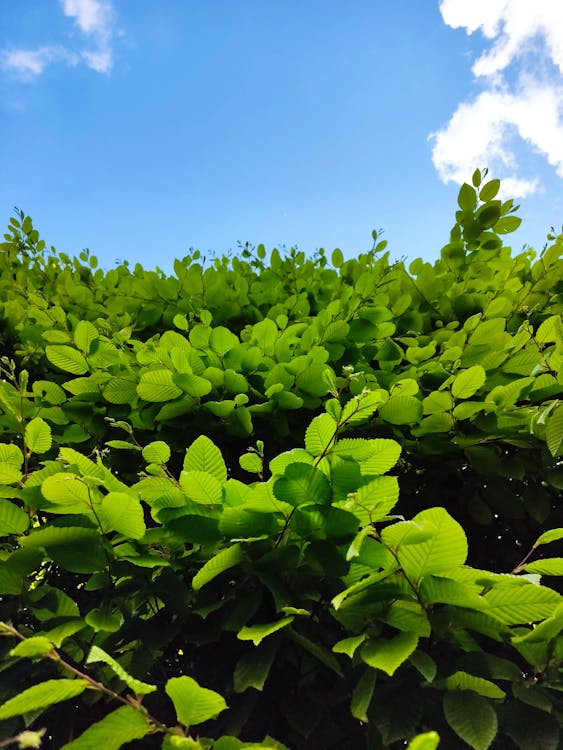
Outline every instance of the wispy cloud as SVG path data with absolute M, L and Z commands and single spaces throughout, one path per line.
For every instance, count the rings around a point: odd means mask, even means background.
M 66 17 L 72 20 L 78 36 L 78 45 L 71 47 L 63 45 L 52 45 L 42 46 L 32 49 L 13 48 L 4 50 L 1 55 L 1 64 L 3 68 L 15 74 L 22 80 L 30 80 L 41 75 L 49 65 L 61 63 L 74 67 L 82 62 L 97 73 L 107 73 L 113 68 L 113 41 L 115 21 L 114 8 L 109 0 L 59 0 L 59 6 Z
M 464 182 L 476 166 L 489 166 L 495 174 L 503 177 L 505 191 L 516 197 L 533 193 L 541 187 L 536 175 L 521 175 L 516 154 L 523 143 L 545 158 L 563 179 L 563 2 L 559 0 L 471 0 L 441 0 L 440 9 L 444 22 L 453 28 L 465 28 L 468 35 L 480 31 L 490 44 L 471 66 L 477 85 L 482 84 L 482 90 L 470 100 L 461 102 L 445 127 L 429 136 L 433 143 L 433 161 L 442 181 Z

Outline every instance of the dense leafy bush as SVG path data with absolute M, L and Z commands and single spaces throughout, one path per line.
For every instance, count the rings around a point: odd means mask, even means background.
M 563 604 L 559 584 L 563 560 L 551 552 L 563 537 L 560 491 L 563 485 L 563 323 L 563 235 L 553 236 L 539 256 L 529 249 L 514 256 L 500 239 L 519 225 L 512 202 L 496 200 L 499 184 L 475 172 L 473 186 L 463 185 L 450 240 L 436 264 L 392 262 L 375 234 L 373 250 L 346 262 L 339 250 L 314 257 L 247 247 L 240 258 L 200 259 L 196 252 L 174 263 L 175 276 L 122 264 L 106 273 L 86 251 L 77 259 L 46 249 L 28 216 L 17 214 L 0 249 L 1 363 L 0 398 L 0 595 L 1 644 L 0 735 L 25 747 L 142 748 L 402 748 L 411 738 L 413 750 L 442 747 L 557 749 L 560 745 Z

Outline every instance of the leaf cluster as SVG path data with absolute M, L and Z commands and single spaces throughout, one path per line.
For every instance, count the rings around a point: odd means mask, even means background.
M 0 732 L 23 747 L 37 747 L 49 737 L 54 748 L 122 747 L 203 748 L 359 747 L 435 749 L 440 735 L 444 747 L 558 749 L 560 741 L 563 602 L 560 591 L 563 559 L 551 551 L 563 537 L 560 495 L 563 478 L 563 355 L 561 235 L 537 255 L 530 249 L 514 255 L 501 238 L 519 224 L 512 202 L 497 201 L 498 183 L 479 172 L 460 191 L 455 225 L 437 263 L 391 263 L 383 242 L 352 260 L 319 251 L 314 257 L 246 247 L 242 258 L 201 259 L 195 253 L 175 263 L 175 276 L 122 264 L 106 273 L 86 251 L 77 259 L 46 249 L 28 217 L 16 215 L 0 248 L 1 367 L 0 394 L 0 616 L 1 624 Z

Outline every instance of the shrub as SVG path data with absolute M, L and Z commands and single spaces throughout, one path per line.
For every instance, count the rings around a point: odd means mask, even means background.
M 2 379 L 0 383 L 0 614 L 1 632 L 0 735 L 24 747 L 142 748 L 404 748 L 434 750 L 440 736 L 444 747 L 557 749 L 562 712 L 563 606 L 559 583 L 563 562 L 550 551 L 563 536 L 560 496 L 563 481 L 562 236 L 553 236 L 538 257 L 530 248 L 514 256 L 500 239 L 519 225 L 512 202 L 496 200 L 499 184 L 478 172 L 460 191 L 454 227 L 437 263 L 393 263 L 375 232 L 373 249 L 346 262 L 339 250 L 312 256 L 245 247 L 241 258 L 202 259 L 195 253 L 174 263 L 174 276 L 124 264 L 105 272 L 86 251 L 77 259 L 47 249 L 27 216 L 17 213 L 0 248 Z

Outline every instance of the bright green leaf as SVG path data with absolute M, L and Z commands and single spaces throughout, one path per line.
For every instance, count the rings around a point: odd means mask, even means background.
M 506 697 L 506 693 L 489 680 L 469 674 L 463 671 L 458 671 L 453 674 L 444 680 L 444 685 L 447 690 L 470 690 L 485 697 L 498 699 L 502 699 Z
M 542 575 L 561 576 L 563 575 L 563 557 L 557 558 L 546 558 L 525 564 L 524 569 L 530 573 L 537 573 Z
M 61 750 L 106 750 L 118 750 L 128 743 L 144 737 L 153 730 L 153 726 L 149 721 L 145 713 L 130 706 L 122 706 L 90 726 L 76 739 L 64 745 Z
M 75 375 L 82 375 L 88 372 L 88 365 L 83 355 L 78 351 L 70 346 L 62 345 L 47 345 L 45 348 L 45 353 L 48 360 L 59 369 L 65 372 L 69 372 Z
M 192 443 L 186 452 L 183 467 L 186 471 L 192 471 L 206 472 L 211 475 L 220 483 L 224 483 L 227 478 L 227 472 L 224 460 L 220 450 L 208 437 L 201 435 Z
M 22 534 L 28 527 L 30 523 L 30 519 L 28 514 L 8 500 L 0 499 L 0 536 L 12 534 Z
M 86 680 L 78 679 L 52 679 L 35 685 L 23 691 L 0 706 L 0 720 L 6 719 L 28 713 L 42 710 L 52 705 L 80 695 L 90 685 Z
M 144 518 L 144 512 L 140 501 L 131 495 L 124 492 L 110 492 L 103 499 L 99 513 L 102 523 L 110 530 L 116 531 L 132 539 L 139 539 L 144 535 L 146 530 Z
M 563 528 L 555 528 L 557 529 L 552 529 L 545 532 L 537 539 L 533 546 L 535 548 L 543 544 L 546 544 L 563 538 Z
M 402 395 L 392 396 L 380 409 L 379 414 L 383 420 L 395 425 L 400 425 L 413 424 L 419 422 L 422 416 L 423 410 L 422 402 L 413 396 Z
M 484 597 L 488 605 L 487 614 L 491 615 L 502 622 L 509 625 L 528 624 L 539 621 L 550 616 L 558 605 L 562 598 L 557 592 L 546 587 L 532 584 L 522 584 L 518 581 L 517 585 L 510 583 L 495 585 Z
M 445 509 L 437 507 L 425 510 L 413 517 L 413 523 L 417 524 L 431 533 L 431 537 L 423 541 L 415 542 L 413 536 L 405 538 L 405 542 L 399 545 L 397 553 L 400 564 L 411 581 L 419 580 L 429 574 L 447 574 L 451 569 L 463 564 L 467 558 L 468 548 L 465 532 L 459 523 L 453 519 Z M 381 536 L 385 543 L 385 535 Z
M 74 331 L 73 338 L 76 345 L 85 355 L 89 355 L 91 343 L 99 338 L 99 334 L 93 323 L 83 320 L 78 322 Z
M 437 750 L 440 740 L 439 736 L 435 731 L 431 731 L 419 735 L 411 740 L 406 750 Z
M 192 580 L 192 588 L 197 591 L 224 571 L 239 564 L 244 558 L 243 550 L 240 544 L 236 544 L 232 546 L 222 550 L 204 564 Z
M 116 675 L 137 695 L 143 695 L 153 692 L 157 689 L 155 685 L 145 683 L 133 677 L 114 659 L 102 649 L 94 644 L 90 650 L 86 663 L 87 664 L 95 662 L 102 662 L 109 666 Z
M 486 378 L 486 373 L 484 369 L 481 365 L 475 365 L 465 370 L 462 370 L 456 377 L 452 386 L 452 393 L 455 398 L 466 399 L 471 397 L 484 385 Z
M 142 451 L 143 457 L 147 463 L 166 464 L 169 460 L 171 455 L 171 451 L 168 445 L 162 441 L 154 441 L 145 446 Z
M 367 714 L 374 692 L 377 674 L 374 669 L 368 668 L 363 673 L 353 690 L 350 709 L 353 716 L 360 721 L 368 723 L 369 720 Z
M 193 679 L 187 676 L 182 676 L 169 679 L 166 684 L 165 689 L 172 701 L 179 721 L 187 727 L 204 722 L 216 716 L 227 708 L 227 704 L 222 696 L 214 691 L 202 687 Z
M 305 437 L 305 444 L 306 450 L 314 456 L 319 456 L 327 452 L 332 444 L 336 434 L 337 425 L 335 421 L 329 414 L 325 413 L 314 418 L 307 429 Z
M 557 457 L 563 452 L 563 403 L 556 408 L 547 421 L 546 430 L 546 440 L 548 448 L 552 456 Z
M 10 652 L 10 655 L 16 657 L 24 657 L 33 658 L 44 657 L 53 650 L 53 644 L 50 639 L 44 636 L 35 636 L 19 642 Z
M 137 386 L 137 393 L 139 397 L 149 402 L 160 402 L 171 401 L 184 393 L 173 381 L 172 371 L 162 368 L 153 370 L 143 373 Z
M 39 454 L 47 452 L 51 447 L 52 442 L 51 433 L 51 429 L 47 423 L 40 417 L 36 417 L 27 424 L 25 430 L 25 444 L 30 452 Z
M 251 625 L 253 626 L 244 626 L 238 633 L 237 638 L 241 640 L 251 640 L 256 647 L 261 643 L 263 639 L 288 625 L 294 620 L 294 616 L 289 616 L 272 623 Z
M 363 661 L 367 664 L 375 669 L 379 669 L 392 676 L 395 672 L 408 658 L 415 650 L 418 644 L 419 637 L 416 633 L 402 632 L 390 639 L 380 639 L 367 642 L 362 645 L 360 654 Z

